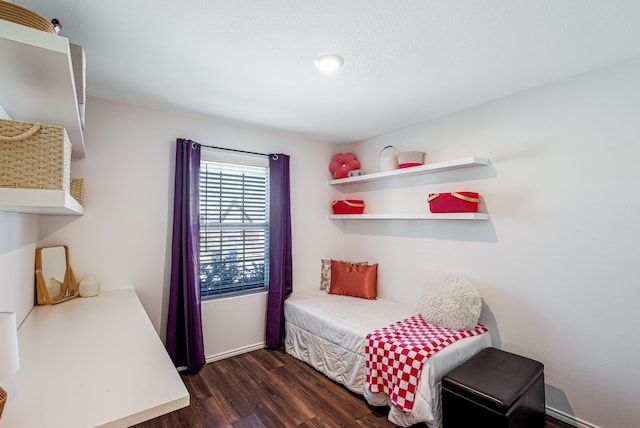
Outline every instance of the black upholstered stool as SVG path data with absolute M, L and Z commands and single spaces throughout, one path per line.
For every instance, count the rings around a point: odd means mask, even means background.
M 480 427 L 503 428 L 543 428 L 545 424 L 545 401 L 543 364 L 534 360 L 494 348 L 486 348 L 445 376 L 442 381 L 443 428 L 461 428 Z

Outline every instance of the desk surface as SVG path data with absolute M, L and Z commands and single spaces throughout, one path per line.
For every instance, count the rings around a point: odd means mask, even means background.
M 0 428 L 21 428 L 126 427 L 189 405 L 189 394 L 133 289 L 104 291 L 98 297 L 78 298 L 52 306 L 36 306 L 19 329 L 19 340 L 21 368 L 17 373 L 1 381 L 1 385 L 8 393 L 8 398 L 0 424 Z

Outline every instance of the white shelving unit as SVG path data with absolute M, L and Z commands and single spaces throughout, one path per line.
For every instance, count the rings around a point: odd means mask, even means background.
M 341 179 L 330 180 L 329 184 L 334 186 L 383 180 L 399 177 L 405 177 L 417 175 L 438 173 L 448 171 L 480 166 L 486 166 L 491 163 L 488 159 L 476 157 L 469 157 L 450 161 L 428 164 L 422 166 L 386 171 Z M 451 213 L 435 214 L 428 212 L 422 213 L 373 213 L 359 214 L 329 215 L 329 219 L 344 220 L 487 220 L 491 217 L 486 213 Z
M 6 21 L 0 19 L 0 81 L 0 103 L 14 121 L 35 122 L 64 127 L 72 144 L 72 159 L 85 159 L 85 149 L 83 133 L 80 121 L 69 43 L 67 38 Z M 40 214 L 61 214 L 82 215 L 83 208 L 69 195 L 61 191 L 0 188 L 0 211 L 9 211 Z

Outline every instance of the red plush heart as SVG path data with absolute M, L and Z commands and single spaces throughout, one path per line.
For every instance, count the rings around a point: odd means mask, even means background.
M 344 178 L 348 176 L 349 171 L 360 169 L 361 165 L 353 153 L 339 153 L 334 156 L 329 168 L 330 171 L 336 179 L 340 178 Z

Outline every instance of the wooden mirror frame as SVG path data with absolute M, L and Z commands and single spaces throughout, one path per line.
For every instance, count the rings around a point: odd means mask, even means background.
M 68 246 L 53 246 L 51 247 L 42 247 L 36 249 L 35 264 L 36 289 L 37 295 L 37 305 L 56 304 L 79 296 L 78 284 L 69 262 L 69 250 Z M 64 247 L 66 265 L 65 272 L 65 276 L 61 288 L 61 293 L 57 296 L 50 296 L 46 280 L 43 274 L 42 250 L 58 247 Z

